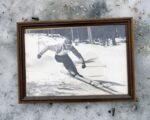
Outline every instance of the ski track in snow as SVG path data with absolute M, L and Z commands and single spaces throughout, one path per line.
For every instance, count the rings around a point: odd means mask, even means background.
M 82 82 L 75 79 L 65 74 L 67 72 L 61 63 L 57 63 L 54 58 L 55 53 L 51 51 L 49 51 L 42 56 L 42 58 L 38 59 L 37 60 L 38 48 L 39 50 L 41 50 L 45 46 L 44 42 L 47 44 L 53 44 L 58 41 L 52 39 L 49 37 L 42 35 L 38 35 L 34 34 L 32 35 L 26 34 L 25 36 L 26 58 L 26 68 L 27 90 L 27 96 L 45 96 L 50 95 L 48 96 L 56 95 L 61 96 L 61 95 L 65 96 L 70 95 L 108 95 L 110 94 L 103 91 L 102 91 Z M 122 53 L 126 53 L 126 48 L 125 43 L 120 43 L 120 45 L 114 46 L 104 46 L 88 44 L 80 43 L 79 42 L 78 46 L 75 46 L 82 55 L 84 57 L 85 61 L 93 58 L 93 62 L 86 63 L 87 68 L 83 69 L 81 68 L 81 64 L 77 64 L 78 60 L 70 51 L 69 55 L 72 59 L 76 65 L 77 69 L 79 73 L 88 78 L 93 80 L 106 81 L 117 82 L 117 83 L 125 85 L 126 86 L 111 86 L 110 88 L 114 89 L 115 90 L 120 92 L 116 93 L 117 94 L 127 94 L 127 81 L 126 54 L 122 54 Z M 39 48 L 38 47 L 38 42 L 43 42 L 41 46 Z M 58 39 L 59 40 L 63 41 L 63 37 Z M 49 41 L 51 42 L 46 42 Z

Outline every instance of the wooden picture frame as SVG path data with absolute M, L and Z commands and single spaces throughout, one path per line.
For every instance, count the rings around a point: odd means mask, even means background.
M 39 102 L 43 103 L 46 102 L 72 102 L 95 101 L 118 101 L 135 100 L 135 91 L 134 68 L 134 54 L 133 31 L 133 18 L 108 18 L 106 19 L 96 19 L 82 20 L 60 21 L 52 21 L 30 22 L 21 22 L 17 23 L 17 33 L 18 55 L 18 79 L 19 103 L 32 103 Z M 72 57 L 71 53 L 73 53 L 78 59 Z M 61 43 L 61 47 L 59 46 Z

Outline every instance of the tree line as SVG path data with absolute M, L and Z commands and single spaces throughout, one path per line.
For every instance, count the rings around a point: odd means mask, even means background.
M 125 33 L 125 25 L 106 25 L 104 26 L 97 26 L 81 27 L 73 27 L 57 28 L 46 29 L 34 30 L 28 30 L 28 33 L 42 33 L 48 36 L 55 35 L 59 35 L 65 37 L 66 37 L 74 42 L 82 42 L 94 44 L 102 44 L 104 45 L 111 40 L 113 46 L 117 44 L 115 39 L 116 37 L 120 37 L 124 38 L 126 36 Z

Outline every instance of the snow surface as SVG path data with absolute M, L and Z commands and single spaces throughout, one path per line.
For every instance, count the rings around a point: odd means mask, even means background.
M 59 37 L 55 39 L 54 39 L 43 34 L 35 34 L 31 33 L 33 34 L 25 34 L 25 40 L 26 68 L 27 91 L 27 96 L 50 96 L 54 95 L 58 96 L 77 95 L 110 95 L 109 93 L 105 92 L 78 80 L 67 75 L 68 73 L 61 63 L 57 63 L 54 58 L 55 53 L 51 51 L 46 52 L 40 59 L 37 59 L 37 54 L 38 54 L 40 50 L 44 48 L 44 46 L 54 44 L 58 42 L 56 41 L 64 41 L 64 38 Z M 114 85 L 109 87 L 119 92 L 114 93 L 116 94 L 128 94 L 127 71 L 126 48 L 126 44 L 120 42 L 119 45 L 115 46 L 103 46 L 90 44 L 80 43 L 76 46 L 77 50 L 81 53 L 85 60 L 90 60 L 93 62 L 86 63 L 87 68 L 83 69 L 81 68 L 81 64 L 79 64 L 79 61 L 70 51 L 69 56 L 71 57 L 75 64 L 80 74 L 89 79 L 94 80 L 110 82 L 115 82 L 123 85 L 124 86 L 120 86 Z M 122 41 L 123 40 L 119 38 L 116 40 L 118 40 Z

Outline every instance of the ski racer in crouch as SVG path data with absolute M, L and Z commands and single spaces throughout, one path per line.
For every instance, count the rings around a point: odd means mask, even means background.
M 55 53 L 55 60 L 60 63 L 63 63 L 64 67 L 66 68 L 70 75 L 74 77 L 76 76 L 83 77 L 81 74 L 79 74 L 77 70 L 75 65 L 70 57 L 69 58 L 68 52 L 72 51 L 71 52 L 82 62 L 82 68 L 85 68 L 86 67 L 84 59 L 80 53 L 78 51 L 72 44 L 72 41 L 66 38 L 63 43 L 59 43 L 55 45 L 46 46 L 45 48 L 41 50 L 39 54 L 37 55 L 38 59 L 42 57 L 43 54 L 49 50 L 54 51 Z

